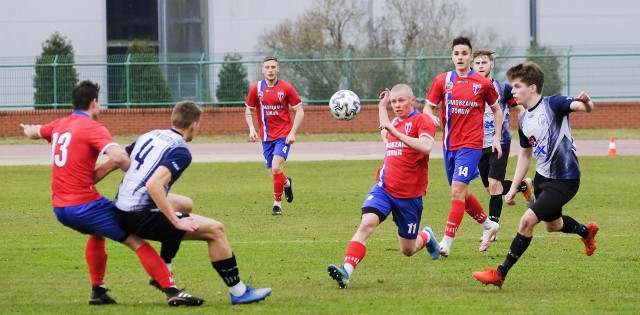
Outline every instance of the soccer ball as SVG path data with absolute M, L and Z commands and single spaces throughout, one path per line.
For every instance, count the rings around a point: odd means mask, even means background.
M 340 90 L 333 94 L 330 100 L 329 105 L 330 110 L 332 114 L 336 119 L 343 120 L 350 120 L 356 117 L 360 110 L 361 106 L 359 97 L 352 91 L 348 90 Z

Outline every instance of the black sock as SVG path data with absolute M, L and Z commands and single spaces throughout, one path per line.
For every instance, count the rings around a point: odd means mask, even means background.
M 502 195 L 506 195 L 510 189 L 512 184 L 512 181 L 510 180 L 505 180 L 502 182 L 503 190 Z
M 181 239 L 176 240 L 178 241 L 166 241 L 161 243 L 161 247 L 160 256 L 164 261 L 167 264 L 171 264 L 172 260 L 176 255 L 180 247 L 181 243 Z
M 581 224 L 571 217 L 567 216 L 562 216 L 563 221 L 563 225 L 561 229 L 561 232 L 566 233 L 572 233 L 577 234 L 584 238 L 588 236 L 589 231 L 587 230 L 586 226 Z
M 500 217 L 503 205 L 503 202 L 502 195 L 492 195 L 490 196 L 489 209 L 489 219 L 497 223 L 499 222 Z
M 497 268 L 504 278 L 508 272 L 518 260 L 521 256 L 526 250 L 531 242 L 532 237 L 526 237 L 518 233 L 512 242 L 508 255 L 507 254 L 505 261 Z
M 232 287 L 240 282 L 238 266 L 234 254 L 230 258 L 214 262 L 211 263 L 213 267 L 218 273 L 228 287 Z

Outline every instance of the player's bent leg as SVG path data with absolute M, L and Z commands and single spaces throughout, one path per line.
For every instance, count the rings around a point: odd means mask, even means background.
M 167 197 L 169 202 L 174 210 L 174 211 L 184 213 L 191 213 L 193 208 L 193 202 L 191 198 L 184 196 L 172 193 L 169 193 Z
M 518 233 L 526 237 L 533 237 L 533 230 L 535 226 L 540 222 L 536 214 L 530 209 L 527 209 L 521 218 L 519 224 Z
M 185 233 L 183 240 L 202 240 L 207 242 L 208 246 L 208 250 L 211 261 L 218 261 L 232 256 L 232 250 L 227 237 L 224 225 L 220 222 L 210 218 L 205 217 L 195 214 L 191 214 L 191 218 L 199 225 L 199 229 L 197 231 Z

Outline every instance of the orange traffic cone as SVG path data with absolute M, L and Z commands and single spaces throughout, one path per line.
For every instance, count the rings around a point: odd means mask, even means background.
M 617 156 L 616 146 L 615 145 L 615 141 L 614 137 L 611 137 L 610 140 L 608 154 L 608 156 Z

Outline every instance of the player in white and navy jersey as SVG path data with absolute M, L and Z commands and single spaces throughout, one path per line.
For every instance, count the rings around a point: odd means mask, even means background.
M 502 111 L 497 104 L 498 95 L 491 81 L 476 72 L 471 66 L 473 60 L 472 47 L 469 39 L 464 37 L 458 37 L 453 40 L 451 57 L 455 66 L 454 70 L 440 74 L 434 80 L 426 97 L 425 111 L 438 126 L 441 120 L 433 114 L 433 109 L 442 102 L 443 154 L 449 184 L 451 188 L 451 207 L 447 221 L 444 236 L 440 243 L 441 253 L 444 257 L 448 257 L 453 240 L 466 212 L 483 227 L 483 236 L 479 251 L 484 251 L 491 245 L 490 238 L 499 227 L 498 223 L 489 220 L 480 203 L 477 199 L 469 190 L 469 183 L 479 176 L 478 167 L 482 152 L 484 134 L 483 127 L 483 118 L 486 105 L 492 110 L 495 116 L 496 133 L 500 134 L 502 126 Z M 496 151 L 499 158 L 502 153 L 499 139 L 494 139 L 492 150 Z
M 376 177 L 376 182 L 363 203 L 360 227 L 348 244 L 342 268 L 331 264 L 328 269 L 329 276 L 338 282 L 340 288 L 347 288 L 352 272 L 365 256 L 367 239 L 382 222 L 391 214 L 397 227 L 400 249 L 405 256 L 411 256 L 425 247 L 433 259 L 440 257 L 438 245 L 429 226 L 419 230 L 423 208 L 422 196 L 425 195 L 428 182 L 428 161 L 435 134 L 435 125 L 429 117 L 420 113 L 414 106 L 416 99 L 411 88 L 405 84 L 398 84 L 390 90 L 387 89 L 380 94 L 379 111 L 381 134 L 387 148 L 385 157 Z M 389 104 L 396 115 L 393 121 L 389 121 L 387 109 Z
M 478 50 L 474 52 L 474 69 L 480 74 L 491 80 L 499 96 L 498 103 L 503 113 L 502 120 L 502 134 L 496 135 L 494 116 L 493 111 L 486 107 L 484 115 L 484 136 L 482 154 L 478 167 L 483 184 L 490 195 L 489 208 L 489 219 L 499 224 L 503 204 L 502 196 L 507 193 L 511 185 L 511 180 L 505 180 L 505 176 L 508 162 L 511 142 L 512 138 L 510 132 L 510 108 L 514 108 L 518 113 L 522 112 L 525 108 L 516 104 L 511 92 L 512 88 L 510 84 L 501 82 L 493 79 L 493 71 L 494 65 L 493 52 L 486 50 Z M 522 193 L 528 204 L 533 204 L 533 197 L 532 180 L 528 178 L 524 179 L 518 188 L 518 192 Z M 500 144 L 502 148 L 502 156 L 498 158 L 498 154 L 491 148 L 496 137 L 500 137 Z M 492 236 L 490 240 L 495 241 L 497 230 Z
M 177 252 L 182 240 L 199 240 L 206 241 L 210 260 L 213 267 L 224 281 L 230 292 L 232 304 L 243 304 L 255 302 L 265 299 L 271 292 L 271 288 L 255 289 L 244 284 L 240 279 L 235 256 L 232 251 L 221 222 L 191 213 L 193 204 L 190 198 L 170 193 L 169 190 L 191 163 L 192 157 L 187 145 L 196 135 L 199 128 L 202 110 L 198 105 L 190 101 L 182 101 L 174 107 L 171 117 L 172 129 L 151 131 L 139 137 L 127 150 L 131 158 L 131 164 L 120 185 L 115 203 L 118 210 L 119 223 L 128 231 L 141 237 L 162 242 L 161 255 L 169 267 L 171 260 Z M 152 278 L 150 284 L 158 287 Z
M 249 137 L 250 141 L 257 141 L 258 135 L 253 125 L 252 109 L 257 112 L 260 135 L 262 141 L 263 153 L 268 171 L 273 181 L 274 201 L 272 215 L 282 215 L 282 201 L 283 190 L 288 203 L 293 202 L 292 179 L 284 175 L 284 165 L 288 157 L 291 145 L 296 141 L 296 133 L 304 117 L 304 112 L 301 100 L 293 85 L 277 78 L 280 70 L 278 60 L 274 57 L 269 56 L 263 59 L 262 68 L 264 79 L 255 83 L 250 87 L 246 101 L 245 119 L 249 127 Z M 296 112 L 292 123 L 290 114 L 291 109 Z
M 569 216 L 563 214 L 563 208 L 577 193 L 580 183 L 580 170 L 575 146 L 568 117 L 571 112 L 578 111 L 592 112 L 594 105 L 587 93 L 582 92 L 575 98 L 564 96 L 542 97 L 542 92 L 544 81 L 544 75 L 540 67 L 532 62 L 526 62 L 515 66 L 508 70 L 507 76 L 513 87 L 512 92 L 516 102 L 526 109 L 519 118 L 520 151 L 512 185 L 506 196 L 507 203 L 513 206 L 518 184 L 513 183 L 519 183 L 527 173 L 532 155 L 536 158 L 536 174 L 534 180 L 534 193 L 537 201 L 521 217 L 518 232 L 513 241 L 505 261 L 496 269 L 487 268 L 482 272 L 474 272 L 473 276 L 484 284 L 492 284 L 502 286 L 507 273 L 525 252 L 532 240 L 534 227 L 541 221 L 545 221 L 546 231 L 579 234 L 582 238 L 587 256 L 591 256 L 596 248 L 595 236 L 600 228 L 594 221 L 585 226 Z

